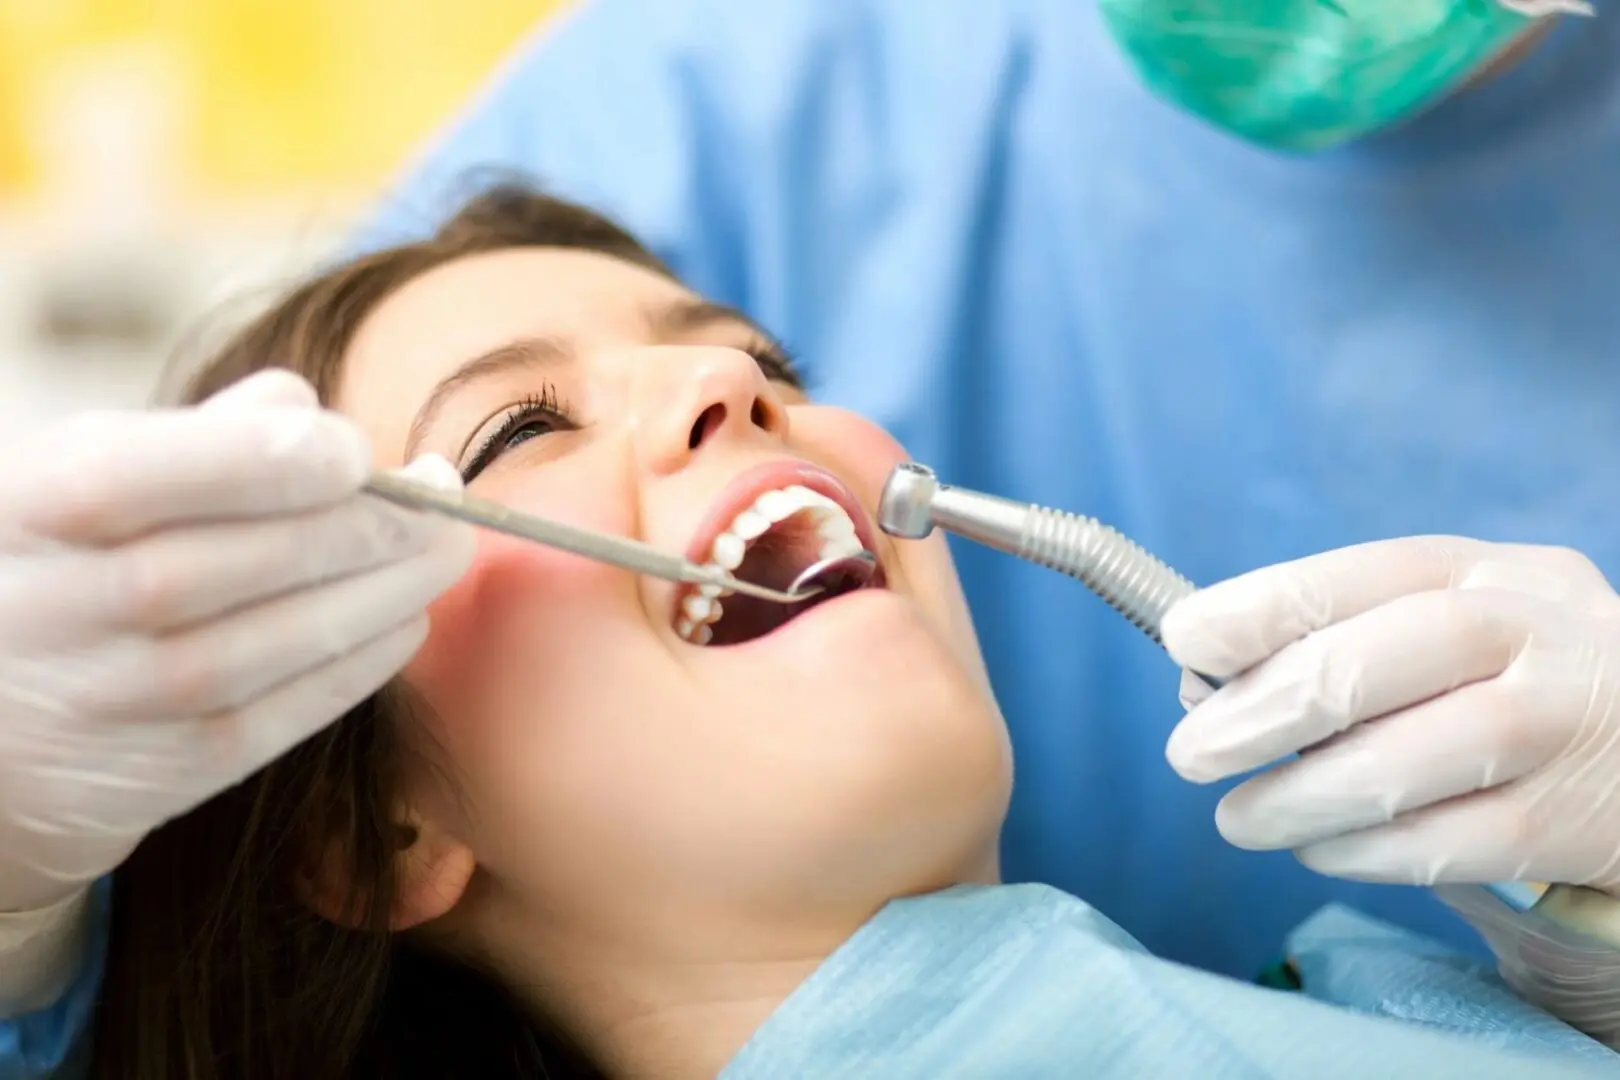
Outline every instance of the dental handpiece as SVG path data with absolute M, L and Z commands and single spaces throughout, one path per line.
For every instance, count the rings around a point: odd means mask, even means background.
M 879 507 L 879 525 L 887 534 L 906 539 L 923 539 L 936 527 L 1076 578 L 1157 643 L 1161 643 L 1160 624 L 1171 606 L 1197 589 L 1190 581 L 1125 536 L 1093 518 L 941 484 L 931 469 L 916 463 L 898 465 L 887 481 Z
M 1162 645 L 1160 630 L 1163 617 L 1174 604 L 1197 590 L 1193 583 L 1120 532 L 1089 517 L 941 484 L 930 468 L 913 462 L 896 467 L 885 485 L 877 516 L 882 531 L 899 538 L 922 539 L 936 527 L 1078 579 L 1155 642 Z M 1216 689 L 1222 681 L 1201 674 L 1197 677 Z
M 885 485 L 878 511 L 879 526 L 886 534 L 905 539 L 923 539 L 937 527 L 1076 578 L 1161 646 L 1161 620 L 1174 604 L 1197 590 L 1193 583 L 1121 533 L 1093 518 L 941 484 L 931 469 L 913 462 L 896 467 Z M 1524 912 L 1544 906 L 1563 922 L 1589 931 L 1620 945 L 1620 917 L 1592 915 L 1593 904 L 1582 899 L 1590 890 L 1507 880 L 1479 886 L 1513 911 Z M 1215 690 L 1225 681 L 1199 673 L 1194 675 Z

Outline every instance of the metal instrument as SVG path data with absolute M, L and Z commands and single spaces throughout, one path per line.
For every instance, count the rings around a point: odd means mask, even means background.
M 897 466 L 886 483 L 878 513 L 879 524 L 885 533 L 907 539 L 921 539 L 937 527 L 1076 578 L 1151 638 L 1161 644 L 1160 624 L 1172 605 L 1197 590 L 1193 583 L 1125 536 L 1093 518 L 941 484 L 931 469 L 913 462 Z M 1212 688 L 1221 685 L 1220 680 L 1200 675 Z
M 1124 535 L 1092 518 L 941 484 L 931 469 L 914 462 L 896 466 L 885 486 L 877 517 L 884 532 L 902 539 L 922 539 L 938 528 L 1075 577 L 1161 646 L 1160 625 L 1170 607 L 1197 589 L 1190 581 Z M 1546 910 L 1569 925 L 1620 943 L 1620 915 L 1615 915 L 1612 901 L 1605 906 L 1581 900 L 1592 890 L 1521 882 L 1499 882 L 1479 886 L 1514 911 Z M 1224 681 L 1197 674 L 1213 690 Z
M 528 514 L 461 492 L 448 492 L 387 473 L 375 473 L 362 487 L 368 494 L 411 509 L 440 514 L 637 573 L 678 583 L 707 586 L 780 604 L 797 604 L 821 594 L 822 588 L 810 583 L 832 568 L 828 562 L 818 563 L 797 577 L 789 591 L 771 589 L 738 578 L 714 565 L 701 565 L 636 540 Z
M 875 554 L 863 550 L 856 554 L 825 559 L 815 562 L 800 573 L 788 587 L 787 593 L 795 597 L 808 597 L 821 592 L 825 586 L 817 587 L 816 582 L 853 583 L 864 587 L 876 573 L 877 563 Z

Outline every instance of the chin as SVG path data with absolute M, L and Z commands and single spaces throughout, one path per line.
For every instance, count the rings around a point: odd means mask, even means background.
M 982 690 L 976 678 L 936 641 L 931 646 L 891 643 L 893 665 L 867 664 L 859 675 L 840 680 L 813 701 L 813 707 L 792 708 L 790 722 L 812 729 L 805 743 L 805 764 L 816 769 L 823 834 L 833 838 L 826 856 L 853 866 L 852 875 L 874 874 L 864 887 L 889 898 L 965 883 L 995 880 L 997 843 L 1011 794 L 1012 756 L 1007 730 L 995 703 Z
M 997 831 L 1011 791 L 1011 748 L 1006 726 L 985 680 L 975 644 L 956 633 L 954 624 L 911 597 L 884 589 L 864 589 L 825 603 L 757 639 L 737 646 L 702 649 L 696 657 L 734 687 L 762 687 L 770 704 L 753 711 L 772 716 L 782 738 L 799 747 L 832 787 L 846 789 L 841 801 L 849 805 L 896 801 L 929 814 L 936 804 L 948 818 L 964 807 L 988 807 Z M 871 807 L 887 818 L 895 812 Z

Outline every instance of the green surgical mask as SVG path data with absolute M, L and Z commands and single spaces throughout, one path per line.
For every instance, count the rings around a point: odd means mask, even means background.
M 1566 3 L 1541 0 L 1100 0 L 1101 12 L 1147 85 L 1156 93 L 1219 126 L 1263 146 L 1290 151 L 1313 151 L 1335 146 L 1405 119 L 1459 86 L 1524 33 L 1539 14 L 1567 8 Z

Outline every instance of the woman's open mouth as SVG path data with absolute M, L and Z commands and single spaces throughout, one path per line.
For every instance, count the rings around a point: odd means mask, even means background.
M 863 588 L 882 588 L 885 580 L 881 565 L 854 558 L 869 552 L 871 527 L 864 512 L 844 486 L 829 474 L 801 463 L 782 463 L 747 472 L 723 495 L 719 512 L 700 533 L 689 559 L 718 566 L 744 580 L 784 591 L 810 566 L 830 560 L 850 560 L 814 581 L 820 593 L 798 604 L 780 604 L 736 594 L 723 594 L 713 586 L 689 587 L 678 593 L 674 627 L 683 639 L 698 645 L 720 646 L 740 644 L 761 638 L 816 607 Z

